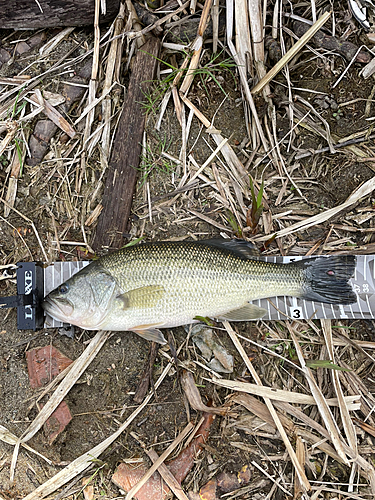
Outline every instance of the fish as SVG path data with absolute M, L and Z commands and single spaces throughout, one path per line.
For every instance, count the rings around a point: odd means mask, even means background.
M 249 321 L 263 317 L 266 313 L 265 309 L 249 302 L 258 299 L 279 296 L 292 296 L 311 301 L 345 305 L 356 302 L 357 298 L 349 279 L 354 275 L 356 259 L 353 255 L 311 257 L 286 264 L 269 263 L 261 259 L 254 246 L 243 240 L 214 240 L 152 242 L 126 247 L 95 260 L 50 293 L 45 299 L 42 305 L 45 311 L 55 319 L 89 330 L 133 331 L 145 339 L 165 344 L 165 339 L 160 329 L 180 326 L 198 322 L 200 318 L 234 321 Z

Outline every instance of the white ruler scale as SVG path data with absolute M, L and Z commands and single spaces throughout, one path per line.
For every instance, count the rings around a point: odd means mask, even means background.
M 357 296 L 357 302 L 349 305 L 326 304 L 308 301 L 292 297 L 282 296 L 252 301 L 252 302 L 268 311 L 262 320 L 307 319 L 375 319 L 375 255 L 361 255 L 356 257 L 356 265 L 354 277 L 350 281 Z M 57 262 L 45 268 L 44 273 L 44 294 L 46 295 L 74 274 L 89 264 L 88 260 L 78 262 Z M 304 257 L 262 257 L 266 262 L 287 263 L 296 260 L 300 260 Z M 47 316 L 44 324 L 45 328 L 59 327 L 63 324 Z

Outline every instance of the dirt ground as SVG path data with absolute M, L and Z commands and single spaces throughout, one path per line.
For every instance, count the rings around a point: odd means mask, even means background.
M 269 96 L 275 108 L 276 127 L 273 131 L 264 94 L 256 95 L 255 105 L 264 129 L 276 134 L 288 176 L 265 157 L 259 140 L 253 150 L 255 129 L 244 112 L 243 93 L 233 60 L 226 51 L 213 60 L 212 45 L 208 40 L 200 60 L 201 74 L 196 75 L 188 98 L 227 140 L 258 188 L 264 180 L 264 211 L 256 231 L 252 231 L 245 214 L 252 204 L 248 181 L 242 190 L 228 172 L 222 155 L 215 159 L 218 172 L 232 198 L 225 204 L 211 166 L 198 177 L 199 184 L 193 189 L 170 196 L 177 188 L 184 173 L 181 161 L 182 136 L 173 101 L 169 102 L 159 130 L 155 128 L 165 90 L 156 82 L 145 101 L 147 147 L 144 152 L 129 227 L 128 241 L 140 238 L 149 241 L 211 238 L 220 234 L 255 239 L 269 233 L 270 219 L 274 231 L 342 204 L 362 183 L 374 178 L 375 165 L 373 139 L 331 152 L 312 153 L 328 145 L 321 132 L 327 122 L 334 145 L 360 132 L 371 136 L 374 113 L 374 77 L 364 80 L 360 73 L 363 63 L 354 62 L 338 85 L 332 88 L 349 64 L 342 55 L 318 46 L 304 48 L 290 64 L 288 77 L 281 71 L 271 83 Z M 79 136 L 78 150 L 68 151 L 74 140 L 59 130 L 48 145 L 46 158 L 32 166 L 25 162 L 18 178 L 14 209 L 0 217 L 0 253 L 2 265 L 34 260 L 47 261 L 87 259 L 97 220 L 91 226 L 84 222 L 101 201 L 103 165 L 100 148 L 94 145 L 91 154 L 82 155 L 83 120 L 76 125 Z M 52 461 L 52 465 L 23 448 L 19 453 L 14 485 L 9 480 L 13 446 L 0 440 L 0 499 L 23 498 L 75 459 L 107 438 L 138 407 L 133 398 L 149 353 L 149 344 L 132 332 L 113 334 L 65 398 L 74 419 L 50 446 L 42 428 L 27 444 Z M 216 418 L 208 440 L 183 484 L 185 491 L 196 492 L 219 472 L 236 473 L 248 464 L 252 474 L 250 488 L 238 489 L 237 498 L 280 499 L 295 493 L 295 471 L 278 431 L 233 400 L 229 416 Z M 73 360 L 81 355 L 94 333 L 76 328 L 73 340 L 56 329 L 18 331 L 15 309 L 0 311 L 0 424 L 19 437 L 39 412 L 35 403 L 39 391 L 30 387 L 25 352 L 38 347 L 52 345 Z M 187 403 L 174 368 L 157 391 L 157 396 L 123 433 L 77 481 L 68 484 L 64 495 L 50 498 L 83 498 L 81 478 L 93 476 L 94 498 L 117 498 L 121 492 L 110 480 L 119 462 L 141 458 L 151 464 L 130 432 L 134 432 L 160 455 L 188 421 Z M 264 322 L 235 324 L 236 331 L 257 344 L 244 343 L 245 351 L 264 385 L 310 394 L 303 374 L 285 361 L 299 362 L 289 331 L 296 332 L 307 360 L 329 360 L 319 320 L 304 322 Z M 341 375 L 346 395 L 361 393 L 361 408 L 351 412 L 360 456 L 372 467 L 375 462 L 374 373 L 375 321 L 332 320 L 337 364 L 348 367 L 352 376 Z M 340 251 L 374 253 L 374 198 L 372 194 L 323 223 L 267 243 L 266 254 L 299 255 Z M 357 469 L 342 463 L 304 437 L 306 473 L 314 489 L 303 498 L 372 498 L 371 481 Z M 94 45 L 92 28 L 76 28 L 42 61 L 36 47 L 24 53 L 11 53 L 19 39 L 26 41 L 35 33 L 0 31 L 1 49 L 13 56 L 1 66 L 0 77 L 14 77 L 24 70 L 32 79 L 74 50 L 68 57 L 79 57 Z M 206 362 L 191 340 L 182 348 L 178 359 L 192 369 L 203 401 L 212 400 L 216 407 L 231 399 L 233 391 L 212 384 L 201 364 Z M 216 145 L 199 120 L 193 117 L 185 155 L 202 166 Z M 343 4 L 334 2 L 336 34 L 359 46 L 373 47 Z M 220 323 L 215 330 L 215 337 L 234 359 L 234 371 L 223 378 L 254 382 L 242 359 Z M 47 74 L 38 86 L 60 95 L 65 81 L 79 73 L 85 63 L 78 61 L 55 74 Z M 0 155 L 1 199 L 6 198 L 16 147 L 14 140 Z M 312 371 L 326 399 L 335 396 L 330 376 L 332 370 L 320 367 Z M 27 158 L 30 152 L 23 146 L 40 116 L 25 123 L 18 141 Z M 66 115 L 72 124 L 83 111 L 87 94 L 83 94 Z M 315 405 L 297 405 L 310 419 L 325 425 Z M 168 360 L 159 353 L 154 364 L 153 377 L 157 381 Z M 15 294 L 14 280 L 0 280 L 0 296 Z M 123 100 L 123 88 L 118 85 L 114 96 L 114 123 Z M 177 348 L 183 344 L 188 332 L 182 326 L 172 330 Z M 296 14 L 309 18 L 305 7 L 293 2 Z M 303 122 L 309 103 L 321 117 L 312 114 Z M 190 408 L 192 421 L 197 422 L 202 413 Z M 165 49 L 160 58 L 170 64 L 172 55 Z M 337 407 L 332 411 L 342 433 L 341 419 Z M 59 30 L 42 30 L 47 41 Z M 178 52 L 173 61 L 180 67 L 184 57 Z M 128 75 L 123 70 L 120 84 L 127 87 Z M 0 98 L 10 87 L 1 81 Z M 266 70 L 274 65 L 266 51 Z M 74 158 L 69 164 L 59 161 L 60 156 Z M 121 61 L 125 67 L 130 42 Z M 292 101 L 288 96 L 288 79 L 292 89 Z M 249 80 L 251 88 L 256 82 L 256 73 Z M 265 347 L 285 359 L 271 356 Z M 354 482 L 353 493 L 348 492 L 348 484 Z M 319 440 L 331 442 L 316 431 Z M 290 133 L 292 117 L 297 127 Z M 95 121 L 99 121 L 100 110 L 96 110 Z M 313 428 L 298 421 L 299 427 Z M 161 63 L 161 71 L 170 67 Z

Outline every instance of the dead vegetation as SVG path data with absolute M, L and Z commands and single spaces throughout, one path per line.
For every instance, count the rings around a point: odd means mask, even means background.
M 162 38 L 157 79 L 146 86 L 142 107 L 146 122 L 141 148 L 137 189 L 124 240 L 201 239 L 216 235 L 246 238 L 256 243 L 266 255 L 290 256 L 335 253 L 373 254 L 375 165 L 373 134 L 375 84 L 371 72 L 373 45 L 343 2 L 256 2 L 206 0 L 204 6 L 193 0 L 183 3 L 172 0 L 156 9 L 127 1 L 111 26 L 98 26 L 99 0 L 94 27 L 1 33 L 0 153 L 3 213 L 0 217 L 2 265 L 9 266 L 26 259 L 44 261 L 86 259 L 103 250 L 93 245 L 96 227 L 103 210 L 102 196 L 135 55 L 150 36 Z M 367 499 L 375 496 L 374 440 L 375 434 L 373 383 L 374 362 L 373 321 L 365 323 L 359 314 L 351 319 L 260 321 L 253 325 L 213 325 L 215 343 L 209 353 L 227 368 L 226 346 L 234 357 L 234 369 L 218 373 L 194 344 L 191 330 L 177 332 L 179 366 L 194 374 L 199 393 L 188 376 L 183 384 L 187 414 L 184 426 L 170 426 L 159 455 L 148 450 L 159 437 L 132 426 L 148 407 L 175 363 L 167 348 L 159 351 L 154 389 L 131 412 L 128 404 L 111 412 L 111 433 L 64 466 L 49 460 L 49 447 L 34 449 L 28 443 L 84 374 L 111 334 L 98 331 L 80 355 L 47 390 L 52 394 L 35 419 L 28 423 L 23 406 L 17 411 L 21 417 L 18 434 L 9 422 L 0 428 L 0 439 L 8 445 L 0 454 L 0 470 L 15 479 L 14 487 L 0 487 L 0 498 L 93 498 L 117 496 L 118 492 L 108 486 L 116 464 L 110 465 L 111 447 L 125 431 L 130 450 L 139 450 L 121 458 L 126 464 L 141 464 L 149 477 L 157 469 L 177 498 L 226 498 L 344 498 Z M 164 462 L 177 446 L 200 424 L 198 412 L 209 411 L 206 398 L 200 399 L 200 393 L 213 398 L 216 413 L 215 434 L 203 445 L 182 488 Z M 36 462 L 49 470 L 39 485 L 18 492 L 17 456 L 27 450 L 31 470 Z M 231 456 L 237 457 L 234 469 L 247 466 L 252 478 L 225 490 L 222 475 Z M 14 284 L 5 273 L 0 282 L 3 295 L 12 294 Z M 8 370 L 7 343 L 2 343 L 3 372 Z M 171 409 L 171 422 L 186 410 L 182 406 Z M 140 440 L 154 465 L 149 469 L 141 446 Z M 372 302 L 371 294 L 362 289 L 364 304 Z M 373 277 L 362 282 L 373 291 Z M 131 484 L 127 499 L 140 487 Z

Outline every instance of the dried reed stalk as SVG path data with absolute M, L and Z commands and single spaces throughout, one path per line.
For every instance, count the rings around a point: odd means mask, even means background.
M 330 372 L 339 404 L 340 412 L 346 436 L 348 440 L 348 443 L 355 453 L 358 453 L 356 434 L 345 396 L 344 396 L 342 387 L 340 382 L 339 373 L 335 370 L 330 370 Z M 334 363 L 335 361 L 335 357 L 333 345 L 332 331 L 331 324 L 331 320 L 322 319 L 321 322 L 323 332 L 330 360 Z
M 325 12 L 319 19 L 278 62 L 253 88 L 251 91 L 252 94 L 255 94 L 261 91 L 265 85 L 267 85 L 282 69 L 303 47 L 315 34 L 325 23 L 331 16 L 331 12 Z
M 295 347 L 296 351 L 302 370 L 304 373 L 312 394 L 315 399 L 320 414 L 324 422 L 329 435 L 338 455 L 339 455 L 345 464 L 348 465 L 349 461 L 343 447 L 343 440 L 338 426 L 328 406 L 327 402 L 317 384 L 310 368 L 306 365 L 302 350 L 295 334 L 288 321 L 287 326 Z
M 83 471 L 92 464 L 93 459 L 98 458 L 117 438 L 133 421 L 142 411 L 148 404 L 155 394 L 152 390 L 139 407 L 124 421 L 116 431 L 102 442 L 76 459 L 54 476 L 41 485 L 22 500 L 39 500 L 51 494 Z M 155 390 L 159 387 L 171 368 L 173 362 L 169 362 L 155 384 Z M 178 352 L 179 352 L 184 345 L 183 343 Z
M 112 101 L 111 97 L 109 95 L 109 91 L 111 88 L 118 59 L 121 59 L 122 47 L 122 39 L 117 37 L 122 33 L 124 26 L 124 22 L 125 8 L 124 4 L 120 3 L 120 7 L 118 15 L 114 22 L 114 30 L 113 34 L 114 38 L 111 44 L 107 60 L 105 79 L 102 92 L 106 97 L 102 103 L 102 108 L 104 128 L 103 128 L 101 136 L 101 141 L 103 153 L 108 161 L 110 154 L 110 141 L 111 123 Z
M 219 386 L 228 388 L 235 391 L 244 392 L 277 401 L 281 401 L 299 404 L 302 405 L 316 405 L 317 403 L 314 397 L 310 395 L 279 389 L 272 387 L 268 387 L 250 383 L 215 378 L 210 381 Z M 360 406 L 359 399 L 360 395 L 352 395 L 344 397 L 345 404 L 352 410 L 359 410 Z M 328 405 L 337 407 L 340 403 L 338 398 L 331 398 L 326 400 Z
M 234 0 L 235 18 L 236 47 L 239 61 L 246 70 L 247 74 L 250 69 L 249 64 L 253 58 L 252 54 L 252 50 L 250 37 L 250 33 L 248 9 L 248 4 L 247 0 Z
M 249 106 L 254 119 L 257 131 L 264 149 L 264 152 L 267 153 L 269 149 L 269 146 L 259 119 L 255 105 L 248 83 L 246 71 L 244 66 L 242 66 L 238 56 L 237 51 L 232 41 L 233 31 L 233 0 L 226 0 L 227 32 L 227 43 L 232 56 L 237 65 L 237 69 L 240 77 L 241 84 L 245 98 Z
M 96 92 L 97 88 L 97 82 L 99 63 L 100 34 L 99 22 L 100 0 L 95 0 L 94 32 L 94 47 L 93 62 L 92 69 L 91 78 L 89 82 L 89 88 L 88 103 L 91 104 L 95 99 Z M 91 130 L 92 125 L 95 117 L 95 110 L 91 109 L 87 115 L 84 134 L 83 141 L 84 147 L 87 147 L 87 142 L 89 138 Z
M 131 488 L 131 490 L 126 494 L 125 500 L 131 500 L 147 481 L 154 473 L 159 467 L 163 463 L 173 451 L 185 438 L 193 430 L 194 426 L 190 421 L 184 429 L 167 448 L 160 457 L 156 460 L 152 466 L 137 484 Z
M 186 96 L 188 92 L 193 81 L 195 75 L 195 71 L 198 67 L 203 45 L 203 35 L 205 31 L 207 26 L 208 18 L 213 0 L 205 0 L 204 8 L 203 8 L 200 21 L 197 32 L 197 36 L 195 40 L 192 45 L 193 51 L 193 55 L 192 55 L 187 73 L 181 85 L 180 89 L 180 93 Z
M 269 411 L 285 445 L 299 479 L 303 491 L 309 491 L 311 488 L 310 484 L 291 444 L 279 417 L 270 400 L 271 399 L 265 397 L 264 401 Z M 225 321 L 222 323 L 239 353 L 249 371 L 258 385 L 262 385 L 261 381 L 251 362 L 245 352 L 229 322 Z

